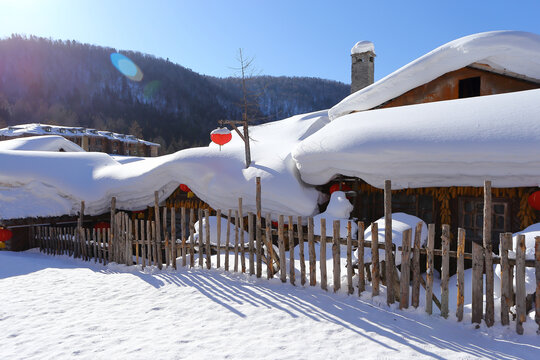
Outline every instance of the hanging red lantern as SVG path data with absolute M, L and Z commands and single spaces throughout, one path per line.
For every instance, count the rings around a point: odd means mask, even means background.
M 13 234 L 12 233 L 9 229 L 0 229 L 0 242 L 5 242 L 11 239 Z
M 534 209 L 536 210 L 540 210 L 540 191 L 537 191 L 529 195 L 528 200 L 529 205 Z
M 94 229 L 98 230 L 103 229 L 109 229 L 110 227 L 110 223 L 108 222 L 99 222 L 94 225 Z
M 224 127 L 222 128 L 218 128 L 212 131 L 210 135 L 212 141 L 217 144 L 221 146 L 226 144 L 227 143 L 232 139 L 232 135 L 229 129 L 228 129 Z
M 330 194 L 331 194 L 336 191 L 343 191 L 344 192 L 345 192 L 353 190 L 347 185 L 343 183 L 341 185 L 341 190 L 340 189 L 340 184 L 338 183 L 331 185 L 330 190 Z
M 184 192 L 189 192 L 191 191 L 189 187 L 188 186 L 184 184 L 180 184 L 180 190 Z

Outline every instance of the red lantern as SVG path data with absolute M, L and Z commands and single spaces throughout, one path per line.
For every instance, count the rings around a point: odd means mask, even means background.
M 347 185 L 342 183 L 341 186 L 341 190 L 339 189 L 340 185 L 341 184 L 337 183 L 332 185 L 331 184 L 330 190 L 330 194 L 331 194 L 336 191 L 341 191 L 345 192 L 353 190 Z
M 232 139 L 232 135 L 229 129 L 225 128 L 218 128 L 214 130 L 213 130 L 210 135 L 213 142 L 221 146 L 226 144 L 227 143 Z
M 5 242 L 11 239 L 12 235 L 13 235 L 11 231 L 8 229 L 0 229 L 0 242 Z
M 110 227 L 110 226 L 109 222 L 99 222 L 94 225 L 94 229 L 98 230 L 103 229 L 109 229 Z
M 537 191 L 528 196 L 528 202 L 531 207 L 536 210 L 540 210 L 540 191 Z
M 180 184 L 180 190 L 184 192 L 189 192 L 191 191 L 189 187 L 188 186 L 184 184 Z

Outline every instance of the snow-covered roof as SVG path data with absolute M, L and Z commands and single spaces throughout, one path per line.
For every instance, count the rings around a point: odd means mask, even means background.
M 410 90 L 433 80 L 447 73 L 475 63 L 487 65 L 494 70 L 505 73 L 521 75 L 531 80 L 540 81 L 540 35 L 526 32 L 514 31 L 495 31 L 476 34 L 457 39 L 439 47 L 371 85 L 350 95 L 329 110 L 329 116 L 331 120 L 355 111 L 369 110 Z
M 111 196 L 117 196 L 117 209 L 134 210 L 142 209 L 154 203 L 154 191 L 159 191 L 160 202 L 167 197 L 183 182 L 203 200 L 216 209 L 237 209 L 239 197 L 243 197 L 243 212 L 256 212 L 256 177 L 261 176 L 263 216 L 267 213 L 308 216 L 313 215 L 317 209 L 318 191 L 299 181 L 300 176 L 291 155 L 291 150 L 301 141 L 316 132 L 329 122 L 326 111 L 319 111 L 249 128 L 251 143 L 252 166 L 245 170 L 244 143 L 235 132 L 231 141 L 220 149 L 218 145 L 212 143 L 207 147 L 186 149 L 173 154 L 152 158 L 131 158 L 121 162 L 106 153 L 58 153 L 39 151 L 0 150 L 0 163 L 2 167 L 0 174 L 0 219 L 9 219 L 42 216 L 75 215 L 79 211 L 81 199 L 85 201 L 85 212 L 91 216 L 109 211 Z
M 103 131 L 90 128 L 80 127 L 72 127 L 35 123 L 16 125 L 0 129 L 0 136 L 2 135 L 8 137 L 16 137 L 24 135 L 55 135 L 75 137 L 80 137 L 85 136 L 106 138 L 110 140 L 116 140 L 128 143 L 142 143 L 151 146 L 161 146 L 159 144 L 136 138 L 135 136 L 116 133 L 108 131 Z
M 360 41 L 355 44 L 351 50 L 351 55 L 354 54 L 358 54 L 366 52 L 371 52 L 375 53 L 374 49 L 374 45 L 373 42 L 369 41 Z
M 494 187 L 538 186 L 540 182 L 540 89 L 510 93 L 382 109 L 355 113 L 338 118 L 299 144 L 292 153 L 304 181 L 310 184 L 325 184 L 337 174 L 359 177 L 375 187 L 382 188 L 386 179 L 391 180 L 393 189 L 405 188 L 451 186 L 482 186 L 484 180 L 491 180 Z
M 0 150 L 14 150 L 37 151 L 52 151 L 56 152 L 60 151 L 71 152 L 82 152 L 86 151 L 76 144 L 61 136 L 55 135 L 48 135 L 44 136 L 35 136 L 18 138 L 0 141 Z

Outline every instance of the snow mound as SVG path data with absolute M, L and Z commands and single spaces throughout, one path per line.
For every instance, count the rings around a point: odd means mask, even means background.
M 402 246 L 403 236 L 403 232 L 408 229 L 412 229 L 411 238 L 411 249 L 413 249 L 416 230 L 416 226 L 420 221 L 422 224 L 422 228 L 420 236 L 421 242 L 421 246 L 425 246 L 427 243 L 428 232 L 426 223 L 418 217 L 404 213 L 392 213 L 392 242 L 397 247 Z M 384 217 L 376 221 L 378 228 L 378 242 L 384 244 L 385 242 L 385 220 Z M 367 241 L 372 241 L 372 229 L 371 225 L 365 230 L 364 239 Z M 371 248 L 364 248 L 364 262 L 371 262 Z M 396 265 L 401 265 L 401 251 L 395 251 L 395 261 Z M 379 249 L 379 260 L 381 261 L 385 259 L 385 254 L 384 249 Z
M 217 246 L 217 216 L 209 216 L 210 232 L 210 244 L 212 245 Z M 221 223 L 220 246 L 225 246 L 227 237 L 227 218 L 222 218 Z M 230 227 L 230 233 L 229 242 L 230 246 L 234 246 L 235 242 L 235 226 L 231 222 Z M 198 244 L 199 234 L 199 220 L 194 225 L 195 231 L 194 238 L 194 242 Z M 203 237 L 203 243 L 206 244 L 206 218 L 202 218 Z M 249 241 L 249 233 L 244 230 L 244 242 L 246 245 Z M 239 228 L 238 242 L 242 244 L 242 240 L 240 232 L 241 231 Z
M 369 41 L 360 41 L 355 44 L 351 50 L 351 54 L 357 54 L 366 52 L 370 51 L 374 53 L 374 46 L 373 42 Z
M 66 152 L 85 152 L 82 148 L 76 144 L 59 135 L 49 135 L 45 136 L 37 136 L 17 138 L 13 139 L 0 141 L 0 151 L 7 150 L 41 151 L 52 151 L 57 152 L 62 150 Z
M 540 89 L 510 93 L 406 106 L 355 113 L 340 117 L 298 145 L 293 154 L 303 180 L 311 184 L 325 184 L 338 174 L 357 177 L 378 188 L 382 188 L 386 179 L 392 180 L 392 189 L 407 188 L 449 186 L 481 186 L 486 179 L 492 180 L 493 187 L 515 187 L 538 186 L 540 177 Z
M 494 31 L 475 34 L 452 41 L 437 48 L 373 84 L 350 95 L 329 110 L 329 115 L 331 120 L 355 111 L 361 111 L 371 109 L 410 90 L 437 78 L 444 74 L 464 67 L 474 63 L 485 64 L 496 70 L 515 73 L 534 79 L 540 79 L 540 35 L 518 31 Z
M 327 207 L 326 211 L 313 217 L 314 225 L 314 235 L 321 235 L 321 230 L 320 221 L 323 217 L 326 221 L 326 235 L 331 237 L 333 233 L 333 221 L 340 220 L 340 238 L 346 238 L 348 233 L 347 228 L 347 224 L 350 214 L 353 209 L 353 206 L 342 191 L 336 191 L 331 194 L 330 202 Z M 358 227 L 354 221 L 351 221 L 351 226 L 352 238 L 356 240 Z

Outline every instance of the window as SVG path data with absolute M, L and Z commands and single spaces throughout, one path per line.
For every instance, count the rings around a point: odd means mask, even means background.
M 466 239 L 471 240 L 482 241 L 483 231 L 483 199 L 477 198 L 459 198 L 459 226 L 465 229 L 466 233 Z M 509 231 L 509 201 L 492 201 L 492 242 L 494 245 L 498 244 L 500 234 Z
M 480 94 L 480 77 L 475 77 L 471 78 L 459 80 L 459 98 L 463 98 L 479 96 Z

